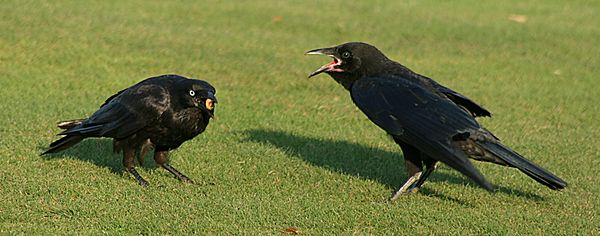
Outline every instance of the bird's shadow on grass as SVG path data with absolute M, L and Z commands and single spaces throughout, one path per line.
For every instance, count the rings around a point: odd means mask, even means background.
M 76 159 L 91 163 L 97 166 L 107 168 L 115 174 L 122 173 L 124 170 L 122 163 L 122 153 L 113 153 L 113 144 L 111 139 L 99 138 L 90 138 L 82 140 L 82 141 L 70 148 L 60 152 L 43 155 L 42 157 L 47 160 L 59 159 Z M 146 155 L 142 165 L 136 165 L 148 169 L 153 169 L 157 167 L 151 159 Z M 39 149 L 45 149 L 45 147 Z
M 281 131 L 257 129 L 244 131 L 245 141 L 264 143 L 275 147 L 292 156 L 296 156 L 313 165 L 325 168 L 339 173 L 356 176 L 377 181 L 394 190 L 399 187 L 409 176 L 405 169 L 400 147 L 396 153 L 347 141 L 320 139 L 295 135 Z M 444 182 L 454 184 L 465 185 L 469 183 L 468 179 L 459 176 L 436 171 L 427 180 L 433 182 Z M 540 195 L 500 186 L 496 186 L 497 191 L 537 201 L 544 200 Z M 428 188 L 425 183 L 420 193 L 429 196 L 449 200 L 465 206 L 472 206 L 469 203 L 440 193 Z

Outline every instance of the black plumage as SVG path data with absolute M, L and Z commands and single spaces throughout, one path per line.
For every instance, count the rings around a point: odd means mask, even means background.
M 58 135 L 65 135 L 60 139 L 51 143 L 49 149 L 41 154 L 55 153 L 68 148 L 89 137 L 104 137 L 113 138 L 113 151 L 123 153 L 123 164 L 126 170 L 134 176 L 142 186 L 147 186 L 148 182 L 142 178 L 134 168 L 134 160 L 137 155 L 140 162 L 147 152 L 154 149 L 154 159 L 156 163 L 173 174 L 179 179 L 186 182 L 192 182 L 190 179 L 169 165 L 168 155 L 169 151 L 177 148 L 184 142 L 193 138 L 204 131 L 209 123 L 210 118 L 214 116 L 214 108 L 217 101 L 215 88 L 206 81 L 191 79 L 176 75 L 164 75 L 146 79 L 109 97 L 100 108 L 89 117 L 85 119 L 74 120 L 59 122 L 58 127 L 66 129 Z
M 467 97 L 442 85 L 427 77 L 416 73 L 404 66 L 389 59 L 375 47 L 365 43 L 353 42 L 329 48 L 324 48 L 308 51 L 307 54 L 329 55 L 334 60 L 312 73 L 309 77 L 325 72 L 349 91 L 353 101 L 370 120 L 390 134 L 403 151 L 406 164 L 410 177 L 392 196 L 392 201 L 402 193 L 417 191 L 435 168 L 438 160 L 461 172 L 489 191 L 493 188 L 470 162 L 468 158 L 517 168 L 540 183 L 556 190 L 566 187 L 566 182 L 528 160 L 504 145 L 489 131 L 479 125 L 474 117 L 491 116 L 490 112 Z

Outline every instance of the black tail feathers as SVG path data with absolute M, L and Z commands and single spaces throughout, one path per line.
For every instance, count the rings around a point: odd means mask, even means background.
M 55 153 L 66 149 L 76 144 L 85 138 L 81 136 L 68 135 L 60 139 L 51 143 L 49 149 L 40 155 L 44 155 L 50 153 Z
M 73 120 L 61 121 L 57 123 L 57 126 L 62 129 L 69 129 L 81 124 L 86 119 L 77 119 Z
M 556 176 L 550 172 L 538 166 L 532 162 L 526 159 L 522 156 L 516 152 L 505 146 L 499 143 L 482 141 L 484 142 L 477 142 L 488 151 L 507 163 L 511 166 L 517 168 L 524 173 L 538 182 L 554 190 L 559 190 L 564 188 L 568 185 L 565 181 Z

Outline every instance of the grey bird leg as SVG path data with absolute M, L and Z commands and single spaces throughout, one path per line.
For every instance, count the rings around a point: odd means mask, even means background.
M 155 151 L 154 158 L 157 164 L 171 173 L 178 179 L 184 182 L 191 183 L 193 184 L 193 181 L 189 178 L 168 164 L 169 160 L 168 159 L 168 151 Z
M 409 145 L 401 145 L 403 152 L 406 168 L 408 171 L 410 176 L 407 180 L 398 190 L 394 192 L 390 199 L 392 201 L 396 200 L 401 194 L 407 193 L 407 189 L 420 178 L 423 168 L 423 162 L 420 157 L 421 157 L 421 153 L 415 148 Z
M 430 160 L 425 161 L 426 169 L 420 176 L 418 180 L 414 185 L 414 186 L 409 189 L 408 192 L 413 193 L 418 192 L 421 187 L 425 181 L 429 176 L 436 168 L 438 162 L 432 159 L 428 159 Z
M 413 175 L 411 175 L 405 183 L 391 196 L 390 200 L 393 201 L 395 200 L 403 194 L 408 192 L 405 191 L 418 179 L 419 179 L 422 173 L 423 172 L 417 172 Z

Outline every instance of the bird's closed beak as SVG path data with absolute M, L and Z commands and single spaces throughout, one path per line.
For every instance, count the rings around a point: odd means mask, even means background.
M 215 104 L 218 103 L 217 99 L 213 93 L 211 92 L 209 92 L 207 97 L 208 99 L 206 100 L 212 100 Z
M 333 60 L 333 61 L 329 63 L 324 65 L 315 71 L 313 72 L 308 76 L 309 78 L 319 74 L 323 72 L 334 71 L 341 72 L 342 70 L 334 67 L 341 65 L 342 61 L 338 58 L 335 56 L 336 50 L 335 48 L 321 48 L 319 49 L 314 49 L 306 52 L 305 54 L 308 55 L 326 55 L 334 59 Z
M 216 97 L 215 97 L 213 93 L 209 92 L 206 100 L 205 101 L 205 107 L 208 111 L 209 115 L 210 113 L 211 118 L 214 118 L 214 110 L 217 102 L 218 102 Z

